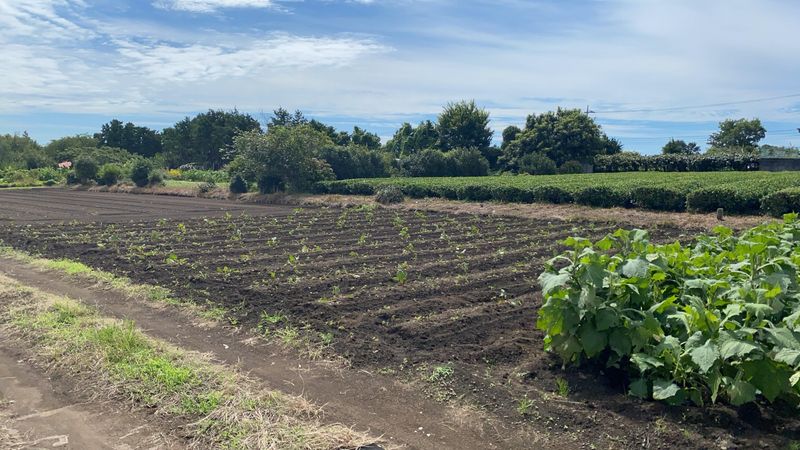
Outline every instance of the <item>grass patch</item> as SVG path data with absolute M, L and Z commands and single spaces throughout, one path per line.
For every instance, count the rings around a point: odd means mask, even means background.
M 376 441 L 342 426 L 320 424 L 320 409 L 299 397 L 266 390 L 253 380 L 227 367 L 211 363 L 202 355 L 180 349 L 145 335 L 132 322 L 114 320 L 102 317 L 92 308 L 68 298 L 55 296 L 22 285 L 0 274 L 0 320 L 7 335 L 21 340 L 48 369 L 79 380 L 79 385 L 94 396 L 126 401 L 135 407 L 146 408 L 157 415 L 179 423 L 194 445 L 201 448 L 284 449 L 327 449 L 356 448 Z

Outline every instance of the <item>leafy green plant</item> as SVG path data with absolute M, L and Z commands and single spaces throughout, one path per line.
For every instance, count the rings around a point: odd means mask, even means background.
M 658 245 L 650 243 L 646 232 L 641 230 L 620 230 L 596 243 L 573 237 L 564 242 L 571 249 L 550 261 L 539 279 L 544 297 L 537 324 L 538 328 L 546 332 L 545 347 L 559 355 L 566 364 L 592 359 L 627 371 L 632 379 L 628 391 L 633 395 L 678 404 L 689 400 L 698 405 L 722 399 L 736 406 L 754 401 L 760 396 L 771 402 L 782 398 L 797 403 L 800 398 L 800 290 L 797 283 L 800 266 L 800 222 L 795 215 L 787 215 L 782 223 L 763 224 L 736 236 L 729 228 L 717 227 L 712 235 L 698 237 L 695 246 L 683 246 L 679 243 Z

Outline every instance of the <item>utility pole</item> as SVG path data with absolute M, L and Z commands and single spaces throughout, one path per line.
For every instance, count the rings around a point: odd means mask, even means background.
M 585 113 L 587 114 L 587 115 L 595 113 L 592 109 L 591 111 L 588 104 L 586 107 Z M 798 130 L 800 131 L 800 127 Z

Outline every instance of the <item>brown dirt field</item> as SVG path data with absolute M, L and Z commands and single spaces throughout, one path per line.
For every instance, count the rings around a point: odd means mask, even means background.
M 489 427 L 484 441 L 503 448 L 527 448 L 547 447 L 574 448 L 747 448 L 760 445 L 779 446 L 800 435 L 798 420 L 759 406 L 754 409 L 674 407 L 627 398 L 617 377 L 589 368 L 562 369 L 554 357 L 542 351 L 542 334 L 534 329 L 537 306 L 542 300 L 535 280 L 545 260 L 562 250 L 558 241 L 573 233 L 596 239 L 620 225 L 646 226 L 657 241 L 692 239 L 687 231 L 707 228 L 713 222 L 707 218 L 687 219 L 684 214 L 642 218 L 639 211 L 618 210 L 591 219 L 579 219 L 576 211 L 555 208 L 498 210 L 501 205 L 458 204 L 436 201 L 407 202 L 397 208 L 350 208 L 308 207 L 295 210 L 261 206 L 265 212 L 226 215 L 215 209 L 213 217 L 179 213 L 189 208 L 171 204 L 178 200 L 195 206 L 207 200 L 169 198 L 169 209 L 159 204 L 164 197 L 144 197 L 152 210 L 142 220 L 93 223 L 94 216 L 72 212 L 75 222 L 10 223 L 0 227 L 0 237 L 6 244 L 53 258 L 65 257 L 142 282 L 164 286 L 183 297 L 202 303 L 209 302 L 234 309 L 240 324 L 260 326 L 275 336 L 307 335 L 333 355 L 345 356 L 353 365 L 345 377 L 366 370 L 380 385 L 393 386 L 400 380 L 446 405 L 467 405 L 501 427 Z M 72 203 L 126 200 L 130 195 L 72 192 Z M 43 193 L 27 214 L 35 217 L 49 200 Z M 407 408 L 391 397 L 379 399 L 383 407 Z M 570 386 L 566 397 L 555 394 L 562 379 Z M 743 226 L 760 218 L 737 218 L 727 224 Z M 305 203 L 323 201 L 314 197 L 303 197 Z M 518 410 L 523 401 L 527 406 L 524 416 Z M 177 219 L 164 210 L 178 211 Z M 684 217 L 676 224 L 672 216 Z

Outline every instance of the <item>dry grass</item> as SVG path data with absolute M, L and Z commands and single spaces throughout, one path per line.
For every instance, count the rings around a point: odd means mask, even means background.
M 336 449 L 355 448 L 376 442 L 374 438 L 341 425 L 324 424 L 322 410 L 301 397 L 268 390 L 255 381 L 229 367 L 213 363 L 205 355 L 180 349 L 145 335 L 131 323 L 102 317 L 93 309 L 69 298 L 52 295 L 20 284 L 0 274 L 0 316 L 4 337 L 18 340 L 41 366 L 51 374 L 73 378 L 85 391 L 84 396 L 125 402 L 135 408 L 145 408 L 166 423 L 177 426 L 195 448 L 285 449 Z

